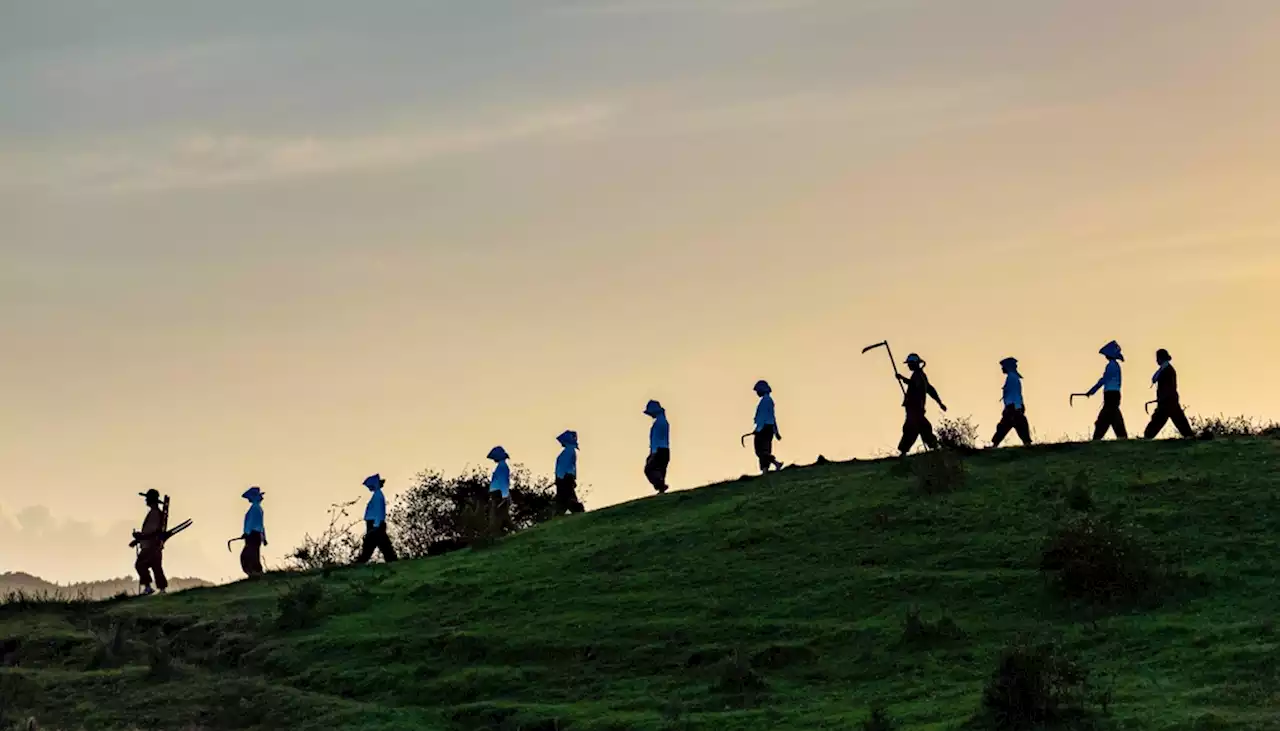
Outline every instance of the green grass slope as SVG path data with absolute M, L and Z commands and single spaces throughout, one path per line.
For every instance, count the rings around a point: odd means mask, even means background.
M 974 715 L 1001 648 L 1022 633 L 1052 633 L 1103 679 L 1113 694 L 1108 727 L 1130 729 L 1280 729 L 1280 651 L 1274 625 L 1280 604 L 1280 441 L 1262 438 L 1189 443 L 1132 443 L 1007 450 L 969 457 L 967 486 L 949 495 L 921 496 L 909 474 L 887 462 L 824 465 L 655 497 L 551 523 L 479 551 L 310 576 L 287 575 L 175 595 L 92 604 L 0 608 L 0 695 L 10 715 L 32 714 L 47 728 L 244 729 L 609 729 L 853 729 L 880 703 L 903 729 L 959 729 Z M 1086 472 L 1099 512 L 1126 515 L 1145 529 L 1150 546 L 1201 581 L 1152 609 L 1098 612 L 1052 597 L 1037 567 L 1045 538 L 1063 516 L 1062 486 Z M 904 642 L 904 616 L 916 604 L 925 618 L 952 617 L 964 636 L 925 644 Z M 312 611 L 281 608 L 308 593 L 320 589 Z

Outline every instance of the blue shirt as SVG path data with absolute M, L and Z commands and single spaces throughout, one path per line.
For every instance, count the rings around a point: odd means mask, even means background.
M 367 522 L 372 520 L 375 528 L 385 523 L 386 514 L 385 499 L 382 490 L 378 489 L 373 491 L 365 512 L 364 518 Z
M 490 492 L 500 492 L 502 497 L 505 498 L 509 496 L 510 484 L 510 470 L 506 461 L 498 462 L 491 479 Z
M 775 404 L 770 394 L 766 394 L 760 398 L 755 415 L 755 429 L 757 433 L 762 430 L 764 426 L 771 425 L 776 426 Z
M 558 456 L 555 465 L 555 475 L 557 479 L 562 478 L 568 475 L 576 475 L 576 462 L 577 450 L 570 446 L 566 446 Z
M 650 447 L 651 453 L 655 453 L 660 449 L 669 449 L 669 442 L 670 436 L 669 423 L 664 412 L 656 417 L 650 431 Z
M 262 533 L 265 537 L 264 515 L 262 505 L 256 502 L 251 505 L 246 514 L 244 520 L 243 534 L 247 536 L 255 532 Z
M 1016 372 L 1008 373 L 1002 390 L 1003 401 L 1004 405 L 1020 408 L 1024 407 L 1021 378 Z
M 1120 363 L 1115 360 L 1109 360 L 1103 375 L 1098 382 L 1087 394 L 1091 396 L 1101 389 L 1105 392 L 1120 392 L 1121 388 L 1122 376 Z

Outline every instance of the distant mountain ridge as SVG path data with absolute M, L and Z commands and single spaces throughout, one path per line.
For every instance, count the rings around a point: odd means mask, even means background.
M 31 596 L 65 599 L 85 599 L 98 600 L 111 598 L 122 593 L 136 593 L 138 589 L 138 582 L 136 578 L 124 577 L 98 581 L 73 583 L 64 585 L 57 584 L 23 572 L 0 572 L 0 597 L 19 592 Z M 181 591 L 187 589 L 209 586 L 213 584 L 198 578 L 176 578 L 170 580 L 169 591 Z

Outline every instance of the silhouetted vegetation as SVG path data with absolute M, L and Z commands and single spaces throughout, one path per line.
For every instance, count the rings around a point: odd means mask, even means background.
M 1088 669 L 1076 659 L 1066 655 L 1055 643 L 1034 643 L 1018 642 L 1001 651 L 997 667 L 984 687 L 979 718 L 991 727 L 1005 731 L 1028 731 L 1032 729 L 1063 727 L 1083 728 L 1092 711 Z
M 922 494 L 931 495 L 951 493 L 963 488 L 967 480 L 967 470 L 962 457 L 953 450 L 942 449 L 924 453 L 910 459 L 910 468 L 918 489 Z
M 1042 554 L 1040 568 L 1054 589 L 1063 596 L 1102 604 L 1151 598 L 1167 578 L 1168 572 L 1161 560 L 1143 544 L 1131 529 L 1119 525 L 1114 519 L 1077 514 L 1068 518 L 1047 541 Z
M 364 520 L 352 518 L 352 512 L 360 501 L 353 501 L 331 505 L 329 512 L 329 522 L 324 532 L 316 537 L 306 534 L 301 545 L 294 549 L 287 557 L 289 568 L 304 571 L 333 568 L 351 563 L 359 554 L 362 543 L 362 534 L 357 528 L 364 525 Z
M 509 519 L 505 525 L 491 507 L 489 492 L 490 474 L 478 467 L 451 477 L 434 470 L 419 474 L 413 487 L 397 497 L 387 517 L 393 529 L 393 538 L 400 553 L 410 558 L 440 553 L 440 546 L 458 547 L 487 544 L 501 535 L 526 529 L 551 518 L 554 500 L 553 482 L 549 478 L 534 476 L 522 466 L 514 465 L 511 474 Z
M 1260 420 L 1244 416 L 1231 416 L 1219 415 L 1211 417 L 1192 416 L 1189 420 L 1197 439 L 1205 440 L 1249 437 L 1269 435 L 1280 430 L 1280 425 L 1273 422 Z
M 976 452 L 980 437 L 977 428 L 967 416 L 942 419 L 934 432 L 941 447 L 964 453 L 971 453 Z

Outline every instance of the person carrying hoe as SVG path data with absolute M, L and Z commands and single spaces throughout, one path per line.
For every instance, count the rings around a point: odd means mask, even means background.
M 1170 419 L 1183 438 L 1191 438 L 1195 434 L 1181 405 L 1178 389 L 1177 374 L 1172 364 L 1172 358 L 1167 350 L 1161 349 L 1155 354 L 1159 368 L 1152 378 L 1152 382 L 1157 388 L 1157 406 L 1145 431 L 1144 437 L 1149 440 L 1155 438 Z
M 166 517 L 161 506 L 161 496 L 157 489 L 150 489 L 146 492 L 138 494 L 143 497 L 148 509 L 140 530 L 132 533 L 134 544 L 139 548 L 135 565 L 144 596 L 152 594 L 157 590 L 162 594 L 166 593 L 168 582 L 163 567 L 163 556 L 165 524 Z M 152 577 L 154 573 L 155 590 L 152 586 Z
M 1124 360 L 1121 347 L 1116 341 L 1111 341 L 1098 352 L 1109 360 L 1103 375 L 1094 387 L 1083 395 L 1091 398 L 1099 389 L 1104 391 L 1104 403 L 1095 423 L 1093 441 L 1101 441 L 1109 430 L 1113 430 L 1117 439 L 1127 439 L 1128 435 L 1121 407 L 1122 370 L 1120 365 Z
M 267 545 L 262 504 L 265 493 L 255 485 L 241 495 L 251 503 L 244 519 L 242 536 L 244 543 L 240 557 L 241 568 L 250 578 L 262 575 L 264 571 L 261 560 L 261 547 Z
M 922 360 L 918 354 L 912 353 L 907 358 L 905 363 L 911 372 L 910 379 L 897 373 L 897 378 L 907 385 L 903 404 L 906 412 L 903 428 L 903 435 L 898 448 L 901 455 L 905 456 L 920 438 L 929 449 L 937 449 L 938 441 L 926 414 L 927 397 L 932 397 L 945 413 L 947 408 L 934 388 L 930 383 L 924 369 L 926 362 Z
M 781 471 L 783 464 L 773 456 L 773 442 L 775 438 L 780 441 L 781 437 L 777 424 L 774 401 L 771 395 L 771 386 L 764 380 L 760 380 L 754 385 L 754 390 L 760 399 L 755 413 L 754 448 L 762 473 L 767 473 L 771 466 Z

